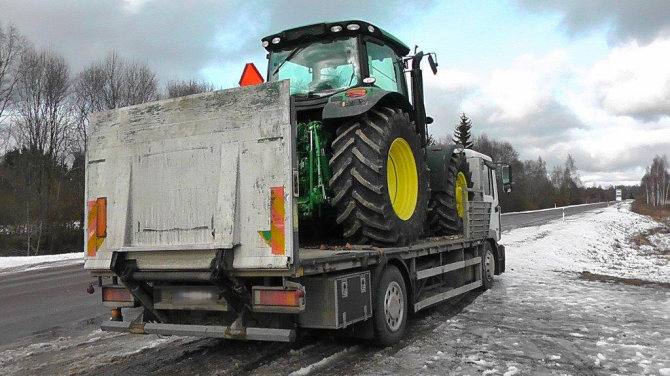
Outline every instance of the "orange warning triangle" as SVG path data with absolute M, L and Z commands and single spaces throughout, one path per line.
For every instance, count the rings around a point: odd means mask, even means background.
M 244 68 L 243 72 L 239 81 L 239 86 L 246 86 L 260 84 L 264 82 L 263 78 L 253 63 L 247 63 Z

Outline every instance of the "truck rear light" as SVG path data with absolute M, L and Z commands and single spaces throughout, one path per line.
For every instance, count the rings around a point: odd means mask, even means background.
M 97 211 L 96 226 L 96 233 L 97 237 L 106 237 L 107 233 L 107 197 L 101 197 L 96 200 Z
M 110 321 L 123 321 L 123 318 L 122 313 L 120 308 L 115 308 L 110 310 Z
M 267 306 L 299 307 L 301 307 L 304 303 L 304 290 L 291 290 L 259 289 L 254 289 L 254 305 Z
M 134 302 L 134 298 L 128 289 L 124 287 L 104 286 L 102 288 L 102 298 L 103 302 L 126 302 L 130 303 Z

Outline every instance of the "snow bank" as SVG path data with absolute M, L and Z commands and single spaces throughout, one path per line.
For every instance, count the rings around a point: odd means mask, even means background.
M 47 268 L 77 264 L 83 264 L 84 260 L 84 252 L 76 252 L 74 253 L 58 254 L 54 255 L 30 256 L 0 257 L 0 274 Z
M 542 273 L 548 270 L 556 271 L 577 272 L 585 271 L 625 278 L 635 278 L 656 282 L 670 282 L 670 260 L 667 255 L 657 251 L 663 249 L 670 243 L 670 234 L 658 234 L 648 237 L 650 244 L 636 246 L 631 237 L 660 225 L 647 216 L 639 215 L 630 211 L 630 204 L 623 204 L 619 210 L 616 206 L 606 207 L 597 212 L 566 217 L 565 221 L 557 220 L 544 225 L 516 229 L 504 232 L 501 241 L 507 248 L 508 258 L 514 258 L 513 264 L 517 267 Z

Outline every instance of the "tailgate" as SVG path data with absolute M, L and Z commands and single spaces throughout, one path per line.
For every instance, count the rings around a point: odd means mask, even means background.
M 207 268 L 215 251 L 219 249 L 234 249 L 234 268 L 239 269 L 286 269 L 291 264 L 293 248 L 294 209 L 292 179 L 294 168 L 294 141 L 288 80 L 166 100 L 99 113 L 92 119 L 87 156 L 86 196 L 88 209 L 86 221 L 89 225 L 86 241 L 87 260 L 85 267 L 92 270 L 108 270 L 112 251 L 128 252 L 128 258 L 137 259 L 139 267 L 145 269 L 196 269 Z M 104 237 L 96 233 L 95 228 L 103 223 L 98 219 L 99 215 L 105 215 L 107 231 Z M 106 198 L 106 207 L 101 209 L 99 198 Z

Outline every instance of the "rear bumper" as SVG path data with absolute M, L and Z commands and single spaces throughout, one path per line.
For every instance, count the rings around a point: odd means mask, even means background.
M 497 247 L 497 256 L 498 263 L 495 274 L 501 274 L 505 272 L 505 256 L 506 258 L 505 250 L 505 246 L 500 244 Z
M 120 322 L 109 321 L 102 324 L 100 328 L 104 331 L 140 334 L 154 334 L 205 337 L 244 340 L 271 341 L 276 342 L 293 342 L 296 337 L 296 331 L 292 329 L 284 329 L 262 328 L 251 327 L 236 329 L 226 326 L 189 325 L 150 323 L 145 323 L 139 324 L 128 321 Z

